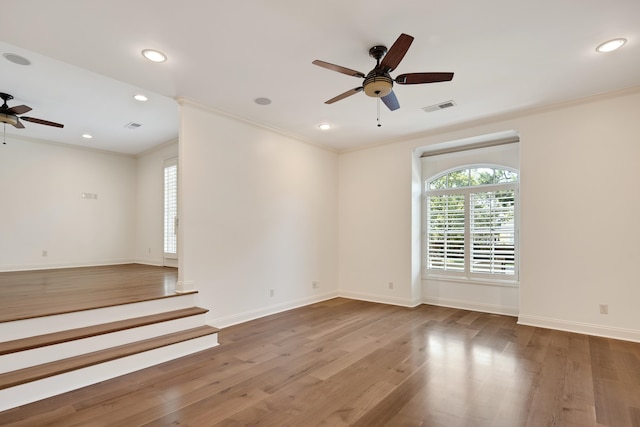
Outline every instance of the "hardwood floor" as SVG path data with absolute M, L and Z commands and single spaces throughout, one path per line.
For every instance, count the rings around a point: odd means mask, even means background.
M 178 272 L 177 268 L 160 267 L 137 264 L 124 264 L 126 265 L 70 268 L 61 269 L 5 272 L 0 272 L 0 322 L 10 321 L 95 308 L 166 297 L 174 295 Z
M 517 325 L 515 318 L 426 305 L 411 309 L 338 298 L 227 328 L 221 331 L 219 347 L 55 397 L 0 413 L 0 424 L 15 426 L 167 426 L 344 426 L 640 426 L 640 344 Z

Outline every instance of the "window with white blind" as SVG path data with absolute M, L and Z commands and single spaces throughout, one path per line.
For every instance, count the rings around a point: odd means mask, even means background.
M 425 266 L 427 275 L 448 275 L 461 277 L 513 281 L 517 281 L 517 213 L 518 173 L 512 170 L 497 167 L 473 166 L 449 171 L 425 181 L 426 221 L 425 251 L 426 255 Z
M 166 160 L 164 167 L 164 252 L 166 257 L 177 256 L 177 228 L 178 224 L 177 207 L 177 181 L 178 177 L 177 170 L 177 159 Z

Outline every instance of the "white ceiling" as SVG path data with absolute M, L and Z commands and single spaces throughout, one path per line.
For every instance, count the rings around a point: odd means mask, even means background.
M 228 2 L 205 0 L 119 0 L 99 1 L 73 0 L 3 0 L 0 51 L 24 56 L 33 63 L 25 67 L 0 58 L 0 91 L 16 96 L 10 105 L 26 104 L 34 109 L 26 115 L 65 124 L 64 130 L 25 122 L 26 130 L 6 126 L 7 141 L 17 135 L 134 154 L 178 136 L 178 107 L 173 98 L 182 97 L 339 151 L 401 139 L 440 128 L 512 112 L 640 85 L 640 0 L 553 0 L 525 1 L 331 0 L 308 2 L 296 0 L 243 0 Z M 360 93 L 328 106 L 324 101 L 362 84 L 362 80 L 311 65 L 315 58 L 367 73 L 376 63 L 368 54 L 369 47 L 380 44 L 390 47 L 402 32 L 416 38 L 393 77 L 408 72 L 440 71 L 456 73 L 452 82 L 393 87 L 402 107 L 393 113 L 381 106 L 382 127 L 376 127 L 376 100 Z M 615 53 L 603 54 L 594 51 L 599 43 L 617 37 L 628 38 L 628 43 Z M 146 48 L 161 49 L 169 58 L 164 64 L 149 63 L 139 52 Z M 455 107 L 427 114 L 421 108 L 453 99 Z M 132 99 L 133 93 L 145 92 L 151 100 L 141 105 Z M 273 104 L 263 107 L 253 102 L 257 97 L 269 97 Z M 316 126 L 321 122 L 333 123 L 332 131 L 320 131 Z M 129 121 L 143 124 L 136 131 L 124 128 Z M 95 135 L 89 142 L 80 137 L 85 131 Z

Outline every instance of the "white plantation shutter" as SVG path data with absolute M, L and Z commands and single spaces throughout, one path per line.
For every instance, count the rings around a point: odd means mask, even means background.
M 427 219 L 428 228 L 427 235 L 427 256 L 428 268 L 449 271 L 464 271 L 465 267 L 465 204 L 464 195 L 458 194 L 451 194 L 447 195 L 436 195 L 428 197 Z
M 503 191 L 470 193 L 470 224 L 471 258 L 470 272 L 475 273 L 514 275 L 515 251 L 515 191 L 512 189 Z
M 172 159 L 165 162 L 164 171 L 164 253 L 167 255 L 177 254 L 177 176 L 177 159 Z
M 517 281 L 517 207 L 518 175 L 517 171 L 489 166 L 473 165 L 469 167 L 446 171 L 425 182 L 426 220 L 425 247 L 426 251 L 425 266 L 428 275 L 451 275 L 471 279 L 494 280 L 510 282 Z

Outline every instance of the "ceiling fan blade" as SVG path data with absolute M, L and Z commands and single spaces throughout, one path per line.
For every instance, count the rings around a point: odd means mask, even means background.
M 8 114 L 18 115 L 23 114 L 32 110 L 32 108 L 25 105 L 18 105 L 20 106 L 15 106 L 8 109 Z
M 36 118 L 28 117 L 21 117 L 21 119 L 30 122 L 34 123 L 39 124 L 56 127 L 63 128 L 64 126 L 65 125 L 61 124 Z
M 399 64 L 405 55 L 412 43 L 415 37 L 402 33 L 398 38 L 391 47 L 381 61 L 380 66 L 387 72 L 394 70 Z
M 312 63 L 315 65 L 331 70 L 339 72 L 348 75 L 356 77 L 364 78 L 365 74 L 361 72 L 344 67 L 319 60 L 314 60 Z
M 400 107 L 399 103 L 395 94 L 392 90 L 389 94 L 381 98 L 384 104 L 392 111 L 399 109 Z
M 426 72 L 422 73 L 413 73 L 403 74 L 396 77 L 395 81 L 399 84 L 415 84 L 432 83 L 448 81 L 452 80 L 454 73 L 446 72 Z
M 362 91 L 365 88 L 361 87 L 357 87 L 357 88 L 352 89 L 341 94 L 327 101 L 325 101 L 325 104 L 331 104 L 335 102 L 343 99 Z

